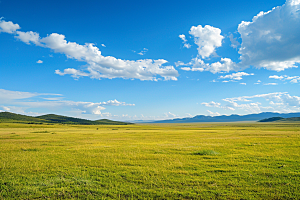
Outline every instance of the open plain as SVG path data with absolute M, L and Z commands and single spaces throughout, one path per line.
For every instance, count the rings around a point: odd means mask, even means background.
M 201 123 L 179 124 L 144 124 L 122 125 L 63 125 L 0 123 L 0 199 L 300 199 L 300 123 L 248 123 Z

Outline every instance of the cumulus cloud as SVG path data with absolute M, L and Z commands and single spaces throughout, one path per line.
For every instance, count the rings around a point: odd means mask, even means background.
M 38 60 L 36 63 L 40 64 L 44 62 L 42 60 Z
M 228 36 L 230 40 L 231 43 L 231 47 L 236 48 L 241 44 L 236 40 L 238 39 L 234 37 L 232 33 L 231 32 L 229 36 Z
M 20 26 L 17 24 L 12 23 L 14 22 L 9 21 L 7 22 L 2 19 L 4 18 L 0 18 L 0 34 L 1 32 L 10 33 L 10 34 L 16 32 L 16 30 L 20 29 Z
M 260 12 L 258 15 L 254 16 L 251 22 L 241 22 L 238 27 L 238 31 L 241 35 L 242 41 L 241 48 L 239 49 L 241 64 L 248 66 L 251 65 L 259 68 L 262 67 L 270 70 L 281 71 L 288 68 L 297 67 L 296 64 L 300 62 L 300 42 L 299 38 L 300 26 L 300 11 L 299 13 L 300 6 L 299 2 L 294 0 L 287 0 L 285 4 L 274 8 L 267 12 Z
M 27 32 L 17 31 L 16 32 L 17 35 L 14 37 L 16 38 L 27 44 L 28 44 L 32 43 L 36 45 L 41 46 L 40 41 L 40 37 L 38 33 L 30 31 Z
M 203 63 L 204 66 L 202 71 L 210 71 L 214 73 L 234 71 L 240 71 L 250 67 L 251 66 L 258 68 L 264 68 L 268 70 L 282 71 L 288 68 L 296 68 L 300 62 L 300 38 L 299 34 L 300 30 L 300 5 L 299 1 L 293 0 L 287 0 L 284 5 L 276 7 L 269 11 L 265 12 L 262 11 L 253 17 L 252 21 L 242 21 L 238 26 L 238 32 L 240 35 L 242 43 L 240 44 L 232 34 L 229 35 L 232 47 L 236 49 L 239 45 L 240 62 L 236 63 L 229 58 L 221 58 L 220 62 L 210 63 Z M 223 38 L 220 29 L 207 25 L 203 28 L 200 24 L 198 27 L 193 26 L 189 33 L 194 36 L 195 42 L 198 46 L 198 57 L 207 58 L 215 53 L 216 48 L 221 47 Z M 195 71 L 201 71 L 199 70 L 193 70 L 193 67 L 190 68 L 184 67 L 184 70 Z M 296 84 L 296 79 L 291 82 Z
M 264 85 L 278 85 L 278 83 L 264 83 Z
M 180 38 L 184 41 L 182 42 L 187 42 L 186 37 L 184 34 L 180 34 L 182 35 L 179 35 L 179 39 Z
M 187 44 L 187 40 L 185 35 L 184 34 L 180 34 L 182 35 L 179 35 L 179 39 L 180 37 L 183 41 L 184 46 L 182 47 L 189 48 L 192 46 L 188 43 Z
M 245 76 L 254 75 L 253 73 L 249 74 L 245 72 L 239 72 L 237 73 L 233 73 L 229 75 L 221 76 L 220 75 L 219 79 L 227 79 L 238 80 L 242 80 L 242 76 Z
M 221 46 L 222 46 L 222 41 L 224 37 L 221 34 L 221 29 L 213 27 L 214 26 L 207 25 L 203 27 L 200 25 L 196 26 L 198 27 L 192 26 L 189 32 L 189 34 L 193 35 L 194 37 L 194 41 L 197 46 L 198 53 L 202 58 L 203 59 L 208 57 L 215 52 L 215 49 Z
M 20 29 L 19 25 L 13 23 L 4 21 L 1 17 L 0 24 L 1 32 L 15 34 L 15 37 L 27 44 L 31 43 L 40 46 L 51 49 L 55 52 L 65 54 L 68 58 L 86 62 L 87 64 L 83 70 L 73 69 L 69 68 L 62 71 L 56 70 L 55 74 L 63 75 L 68 74 L 75 78 L 78 78 L 82 76 L 87 76 L 94 79 L 109 78 L 109 79 L 118 78 L 131 79 L 150 80 L 155 81 L 163 79 L 166 80 L 176 80 L 179 75 L 177 71 L 174 67 L 169 65 L 165 66 L 168 61 L 161 59 L 154 60 L 150 59 L 132 60 L 124 60 L 109 56 L 103 56 L 98 47 L 91 43 L 88 43 L 81 45 L 75 42 L 70 42 L 65 39 L 65 35 L 53 33 L 44 38 L 40 38 L 39 34 L 31 31 L 27 32 L 17 31 L 15 30 Z M 144 54 L 148 49 L 145 48 L 139 53 Z
M 207 63 L 206 63 L 201 59 L 197 57 L 195 58 L 193 58 L 190 62 L 186 64 L 182 63 L 177 63 L 178 65 L 182 65 L 191 66 L 189 67 L 183 67 L 180 69 L 187 71 L 201 71 L 199 72 L 205 71 L 209 71 L 213 73 L 225 72 L 229 72 L 233 70 L 237 71 L 240 69 L 231 59 L 227 58 L 221 58 L 220 62 L 216 62 L 211 64 Z
M 276 75 L 273 75 L 268 77 L 272 79 L 277 79 L 283 81 L 290 81 L 292 83 L 296 83 L 300 82 L 300 76 L 292 76 L 284 75 L 280 76 Z
M 243 96 L 239 97 L 227 98 L 223 99 L 226 105 L 216 102 L 212 102 L 208 103 L 204 102 L 201 104 L 207 107 L 212 107 L 224 109 L 228 109 L 233 111 L 238 109 L 250 113 L 255 113 L 266 112 L 268 111 L 285 113 L 288 112 L 300 112 L 300 97 L 296 96 L 292 96 L 286 92 L 276 92 L 274 93 L 261 94 L 250 96 Z M 257 101 L 252 101 L 255 99 Z M 241 103 L 246 102 L 248 103 Z
M 117 100 L 112 100 L 101 102 L 96 103 L 92 102 L 86 102 L 78 101 L 62 100 L 61 101 L 62 97 L 58 98 L 52 96 L 63 96 L 59 94 L 38 93 L 24 92 L 4 90 L 5 89 L 0 89 L 0 107 L 5 110 L 24 114 L 27 111 L 37 108 L 52 111 L 60 112 L 64 111 L 68 112 L 71 111 L 75 111 L 78 113 L 85 114 L 102 115 L 101 111 L 106 109 L 106 106 L 134 106 L 134 104 L 128 104 L 124 102 L 121 102 Z M 36 97 L 33 99 L 31 98 Z

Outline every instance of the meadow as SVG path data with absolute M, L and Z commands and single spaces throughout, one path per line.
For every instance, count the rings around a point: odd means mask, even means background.
M 179 124 L 142 124 L 120 125 L 61 125 L 0 123 L 0 199 L 300 199 L 300 123 L 253 123 L 201 123 Z

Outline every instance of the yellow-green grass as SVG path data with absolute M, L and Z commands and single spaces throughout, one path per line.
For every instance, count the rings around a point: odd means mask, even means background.
M 0 123 L 0 199 L 42 199 L 46 198 L 55 199 L 300 199 L 300 123 L 205 123 L 177 124 L 113 125 L 50 125 L 10 124 Z

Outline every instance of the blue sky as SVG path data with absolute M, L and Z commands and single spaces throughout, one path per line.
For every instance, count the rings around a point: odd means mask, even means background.
M 242 114 L 265 112 L 300 112 L 299 84 L 300 80 L 299 66 L 300 60 L 300 0 L 244 1 L 167 1 L 72 1 L 0 0 L 0 111 L 7 111 L 29 115 L 38 115 L 50 113 L 92 119 L 107 118 L 117 120 L 153 120 L 202 115 L 216 115 Z

